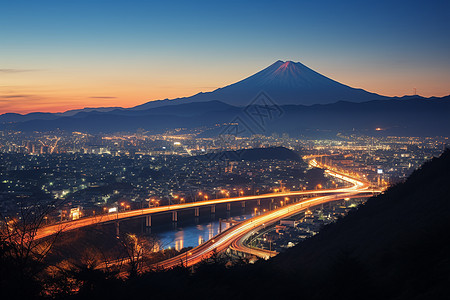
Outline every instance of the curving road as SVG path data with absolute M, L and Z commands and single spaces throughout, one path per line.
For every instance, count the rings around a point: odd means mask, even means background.
M 361 192 L 357 193 L 349 193 L 337 195 L 317 197 L 309 199 L 306 201 L 301 203 L 290 205 L 290 210 L 284 211 L 273 217 L 259 220 L 255 220 L 253 228 L 235 238 L 229 249 L 244 253 L 250 254 L 265 259 L 267 259 L 278 254 L 277 252 L 258 248 L 255 248 L 247 246 L 246 242 L 250 237 L 253 234 L 277 222 L 282 219 L 299 213 L 308 209 L 309 207 L 318 205 L 329 202 L 351 198 L 371 197 L 373 192 Z
M 252 254 L 260 257 L 267 258 L 276 255 L 276 252 L 267 251 L 262 249 L 247 248 L 244 242 L 253 232 L 278 221 L 284 218 L 298 213 L 310 207 L 333 201 L 355 197 L 369 197 L 373 195 L 373 191 L 369 190 L 369 183 L 335 171 L 327 170 L 327 174 L 346 181 L 352 184 L 351 187 L 332 190 L 326 190 L 325 193 L 334 193 L 330 195 L 321 196 L 305 199 L 299 202 L 291 204 L 252 218 L 227 229 L 212 239 L 186 253 L 181 254 L 177 256 L 154 265 L 153 268 L 171 268 L 182 264 L 186 266 L 190 266 L 198 263 L 214 254 L 225 250 L 230 247 L 234 250 Z M 307 193 L 318 194 L 320 191 L 310 191 Z M 320 166 L 313 160 L 310 165 Z M 286 196 L 293 195 L 292 193 L 286 193 Z

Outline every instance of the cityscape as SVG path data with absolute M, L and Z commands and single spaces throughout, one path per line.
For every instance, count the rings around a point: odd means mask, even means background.
M 122 202 L 130 209 L 168 204 L 221 198 L 225 196 L 239 196 L 239 193 L 252 194 L 272 192 L 284 189 L 295 190 L 304 189 L 315 189 L 319 183 L 325 188 L 332 186 L 322 178 L 316 178 L 311 170 L 305 170 L 305 162 L 284 160 L 245 161 L 221 159 L 209 159 L 205 161 L 190 158 L 200 155 L 235 149 L 283 147 L 304 155 L 323 155 L 322 161 L 328 165 L 363 174 L 377 186 L 386 186 L 405 179 L 424 162 L 441 153 L 449 143 L 449 137 L 437 137 L 433 138 L 348 136 L 340 135 L 334 140 L 311 140 L 290 138 L 287 134 L 266 136 L 258 135 L 231 140 L 219 138 L 197 138 L 191 134 L 146 135 L 144 132 L 112 136 L 91 135 L 78 132 L 66 133 L 60 132 L 29 135 L 19 132 L 1 132 L 2 142 L 1 154 L 2 158 L 2 199 L 1 204 L 2 214 L 18 213 L 19 199 L 35 198 L 37 203 L 60 200 L 64 208 L 54 220 L 67 220 L 74 217 L 69 214 L 70 209 L 78 208 L 81 215 L 98 215 L 112 208 L 123 209 Z
M 0 294 L 2 299 L 123 299 L 127 297 L 176 299 L 181 297 L 205 299 L 447 299 L 450 285 L 449 240 L 450 218 L 450 46 L 447 2 L 425 3 L 414 1 L 406 4 L 383 1 L 376 5 L 326 1 L 311 4 L 304 1 L 226 3 L 154 3 L 150 1 L 83 1 L 5 3 L 0 25 L 10 29 L 0 34 L 6 45 L 0 49 L 0 261 Z

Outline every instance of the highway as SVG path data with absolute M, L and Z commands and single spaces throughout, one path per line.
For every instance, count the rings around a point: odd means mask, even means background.
M 311 198 L 305 201 L 292 204 L 250 219 L 234 226 L 224 231 L 210 240 L 186 253 L 181 254 L 177 256 L 154 265 L 155 268 L 171 268 L 181 264 L 189 266 L 196 264 L 209 257 L 214 253 L 218 253 L 223 251 L 230 247 L 231 249 L 255 255 L 266 259 L 277 254 L 276 252 L 268 251 L 261 249 L 248 248 L 244 244 L 245 239 L 249 237 L 253 232 L 287 217 L 301 212 L 309 207 L 332 201 L 340 200 L 352 197 L 368 197 L 372 196 L 372 192 L 367 191 L 363 192 L 354 191 L 356 192 L 347 193 L 336 195 L 323 196 Z
M 327 170 L 327 174 L 346 181 L 352 184 L 351 187 L 332 190 L 326 190 L 327 193 L 333 191 L 334 194 L 309 198 L 296 203 L 291 204 L 252 218 L 229 228 L 203 244 L 187 252 L 154 265 L 153 268 L 170 268 L 182 264 L 186 266 L 190 266 L 198 263 L 214 254 L 225 250 L 229 248 L 240 252 L 249 253 L 266 259 L 277 254 L 275 252 L 259 249 L 249 248 L 245 246 L 245 240 L 254 232 L 272 224 L 282 219 L 292 215 L 297 214 L 310 207 L 333 201 L 355 197 L 369 197 L 373 195 L 373 191 L 369 190 L 369 183 L 358 179 L 352 178 L 347 175 L 333 171 Z M 309 163 L 314 166 L 319 166 L 315 160 Z M 320 191 L 314 191 L 317 195 Z
M 76 220 L 59 223 L 39 228 L 35 237 L 36 240 L 50 236 L 54 234 L 94 225 L 119 220 L 129 219 L 158 213 L 169 212 L 221 204 L 271 198 L 283 197 L 302 196 L 316 194 L 318 195 L 343 193 L 360 189 L 365 185 L 363 182 L 334 171 L 326 170 L 325 172 L 334 177 L 350 182 L 353 186 L 346 188 L 299 191 L 293 191 L 270 193 L 258 195 L 234 197 L 203 201 L 194 202 L 164 206 L 155 207 L 126 211 L 95 216 L 82 218 Z M 311 160 L 311 166 L 320 167 L 315 160 Z
M 361 192 L 359 193 L 351 193 L 329 196 L 315 197 L 301 203 L 290 205 L 288 209 L 285 209 L 277 214 L 268 218 L 258 219 L 254 219 L 252 228 L 244 233 L 235 238 L 229 249 L 232 250 L 253 255 L 265 259 L 272 257 L 278 254 L 277 252 L 258 248 L 250 247 L 246 245 L 246 241 L 256 232 L 263 230 L 264 228 L 273 224 L 284 218 L 297 214 L 308 209 L 309 207 L 319 205 L 323 203 L 351 198 L 371 197 L 373 192 Z

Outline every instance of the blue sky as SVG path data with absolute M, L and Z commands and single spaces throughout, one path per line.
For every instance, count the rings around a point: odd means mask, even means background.
M 185 96 L 227 85 L 252 74 L 279 59 L 299 61 L 329 77 L 352 86 L 387 95 L 411 94 L 414 88 L 425 96 L 450 94 L 450 1 L 277 1 L 154 1 L 40 1 L 0 0 L 0 112 L 36 110 L 54 111 L 87 106 L 130 106 L 152 100 Z

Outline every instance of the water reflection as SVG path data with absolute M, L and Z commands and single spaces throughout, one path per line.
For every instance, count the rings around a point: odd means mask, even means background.
M 180 250 L 185 247 L 183 245 L 184 243 L 184 231 L 182 230 L 175 232 L 175 250 L 179 251 Z
M 214 233 L 214 229 L 212 224 L 208 224 L 207 227 L 208 227 L 208 231 L 209 235 L 208 234 L 208 239 L 212 239 L 215 234 Z
M 211 239 L 218 234 L 221 227 L 222 231 L 232 226 L 228 223 L 223 222 L 221 226 L 219 225 L 219 219 L 214 221 L 207 221 L 196 225 L 194 224 L 184 225 L 172 230 L 170 229 L 159 229 L 155 228 L 152 231 L 160 241 L 160 249 L 174 248 L 180 250 L 185 247 L 195 247 Z M 233 220 L 242 221 L 252 216 L 250 215 L 240 215 L 242 216 L 233 217 Z

